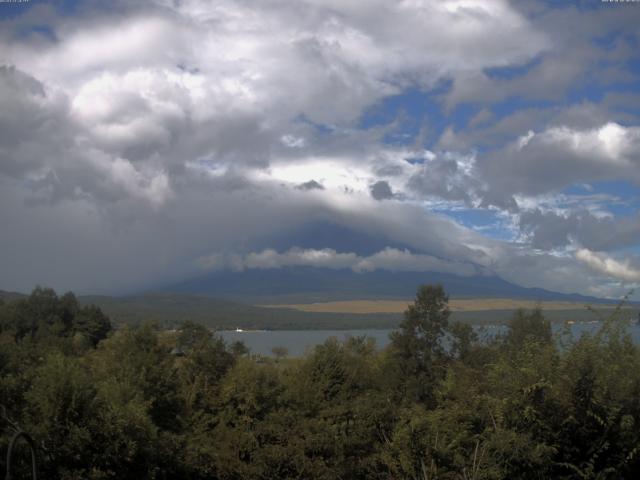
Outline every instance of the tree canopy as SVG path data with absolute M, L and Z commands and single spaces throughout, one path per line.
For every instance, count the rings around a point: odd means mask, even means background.
M 480 342 L 472 327 L 449 322 L 448 297 L 441 286 L 421 286 L 387 348 L 379 350 L 370 338 L 329 339 L 301 358 L 290 357 L 278 349 L 275 358 L 254 356 L 241 344 L 227 345 L 219 336 L 198 324 L 187 322 L 171 332 L 150 324 L 115 329 L 98 308 L 79 305 L 73 293 L 57 296 L 53 290 L 38 288 L 26 299 L 0 302 L 0 404 L 5 406 L 9 417 L 37 441 L 42 478 L 77 479 L 380 479 L 559 479 L 636 478 L 640 473 L 640 349 L 622 329 L 605 322 L 606 329 L 560 346 L 541 310 L 517 312 L 504 335 Z M 26 459 L 18 456 L 13 478 L 28 478 Z M 7 448 L 12 428 L 5 420 L 0 441 L 2 452 Z

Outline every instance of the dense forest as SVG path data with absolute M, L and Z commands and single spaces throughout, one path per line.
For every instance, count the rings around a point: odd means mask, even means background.
M 115 328 L 98 307 L 80 306 L 73 293 L 57 296 L 53 290 L 38 288 L 27 298 L 0 302 L 0 402 L 4 407 L 0 443 L 2 463 L 12 435 L 18 428 L 27 432 L 36 442 L 41 479 L 439 479 L 640 478 L 640 352 L 615 314 L 604 321 L 598 333 L 573 340 L 569 335 L 552 336 L 550 324 L 540 310 L 517 312 L 504 336 L 480 343 L 469 325 L 449 321 L 448 297 L 440 286 L 422 286 L 387 348 L 379 350 L 368 338 L 330 339 L 302 358 L 252 356 L 242 344 L 228 345 L 203 326 L 188 322 L 171 332 L 151 324 Z M 27 444 L 18 445 L 14 459 L 13 478 L 29 478 Z

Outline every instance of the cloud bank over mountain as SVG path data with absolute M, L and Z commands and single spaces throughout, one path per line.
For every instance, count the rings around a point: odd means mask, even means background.
M 521 285 L 615 297 L 638 285 L 640 178 L 640 56 L 637 5 L 611 5 L 587 2 L 552 7 L 548 2 L 487 0 L 370 2 L 296 1 L 157 1 L 149 2 L 87 2 L 58 5 L 0 5 L 0 220 L 0 289 L 28 290 L 38 283 L 85 292 L 127 292 L 187 278 L 207 268 L 271 268 L 288 264 L 335 268 L 494 273 Z M 339 237 L 310 238 L 321 224 L 350 234 L 351 244 Z
M 470 276 L 478 273 L 478 269 L 473 264 L 447 261 L 423 254 L 415 254 L 406 249 L 386 248 L 369 256 L 363 257 L 352 252 L 340 253 L 333 249 L 307 249 L 293 248 L 281 254 L 273 249 L 267 249 L 260 252 L 254 252 L 244 255 L 233 254 L 227 255 L 216 253 L 198 259 L 199 265 L 205 270 L 223 270 L 242 271 L 246 269 L 278 269 L 286 267 L 311 267 L 337 269 L 350 269 L 356 272 L 366 272 L 381 269 L 392 271 L 435 272 L 452 273 L 463 276 Z

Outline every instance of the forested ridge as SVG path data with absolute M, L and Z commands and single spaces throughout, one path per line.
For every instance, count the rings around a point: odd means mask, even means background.
M 441 479 L 640 478 L 640 350 L 634 345 L 615 313 L 604 321 L 598 333 L 575 340 L 569 336 L 553 337 L 550 324 L 539 309 L 515 313 L 506 335 L 481 343 L 469 325 L 449 321 L 448 297 L 440 286 L 422 286 L 387 348 L 379 351 L 368 338 L 330 339 L 302 358 L 266 358 L 251 355 L 241 343 L 230 345 L 201 325 L 189 322 L 172 332 L 151 324 L 115 328 L 98 307 L 80 306 L 73 293 L 58 296 L 50 289 L 37 288 L 28 298 L 0 301 L 0 401 L 12 423 L 1 419 L 0 460 L 3 472 L 6 450 L 16 424 L 37 442 L 41 479 Z M 13 478 L 29 478 L 26 447 L 18 450 Z

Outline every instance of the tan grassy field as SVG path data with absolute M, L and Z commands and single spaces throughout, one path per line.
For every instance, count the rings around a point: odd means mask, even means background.
M 336 313 L 402 313 L 412 301 L 408 300 L 353 300 L 351 301 L 337 301 L 307 304 L 261 305 L 262 307 L 275 308 L 289 308 L 307 312 Z M 531 309 L 539 304 L 543 310 L 578 310 L 586 308 L 587 304 L 576 302 L 569 302 L 553 301 L 539 302 L 528 300 L 497 298 L 485 298 L 481 299 L 451 299 L 449 303 L 452 312 L 463 312 L 497 310 L 515 310 L 519 308 Z M 613 308 L 613 305 L 597 305 L 598 309 L 603 308 Z

